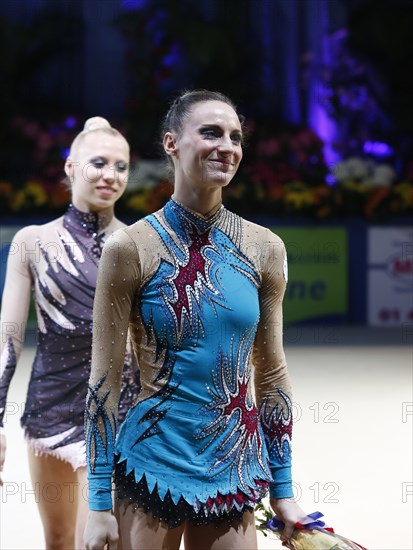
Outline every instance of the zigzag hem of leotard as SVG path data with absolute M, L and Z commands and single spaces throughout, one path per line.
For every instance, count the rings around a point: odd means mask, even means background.
M 206 515 L 214 515 L 218 516 L 224 513 L 228 513 L 235 509 L 241 512 L 245 509 L 252 509 L 269 491 L 269 480 L 255 479 L 255 487 L 248 487 L 249 493 L 246 492 L 237 485 L 229 485 L 217 487 L 216 489 L 205 494 L 198 492 L 191 493 L 180 490 L 174 490 L 167 481 L 154 476 L 144 470 L 140 470 L 135 466 L 127 464 L 129 457 L 125 456 L 120 453 L 117 459 L 117 464 L 125 463 L 125 472 L 127 476 L 133 472 L 136 485 L 144 481 L 150 494 L 156 493 L 163 502 L 168 494 L 175 506 L 183 499 L 196 513 L 202 512 Z

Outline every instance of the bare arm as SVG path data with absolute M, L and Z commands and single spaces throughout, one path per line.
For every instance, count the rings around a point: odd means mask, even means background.
M 29 251 L 34 254 L 34 245 L 30 236 L 30 228 L 24 228 L 17 233 L 12 241 L 7 261 L 6 279 L 2 297 L 1 319 L 0 323 L 1 331 L 1 340 L 0 345 L 1 355 L 0 378 L 0 432 L 2 431 L 6 408 L 8 390 L 16 368 L 17 363 L 23 347 L 26 326 L 31 295 L 32 281 L 30 272 Z M 3 470 L 6 448 L 5 434 L 0 433 L 0 471 Z

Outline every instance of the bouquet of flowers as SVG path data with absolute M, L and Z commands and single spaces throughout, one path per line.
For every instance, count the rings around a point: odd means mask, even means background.
M 327 527 L 324 521 L 319 519 L 324 515 L 320 512 L 315 512 L 308 515 L 302 523 L 296 523 L 291 539 L 287 542 L 292 550 L 366 550 L 364 547 L 345 537 L 335 533 L 332 527 Z M 270 519 L 259 524 L 258 528 L 262 531 L 269 530 L 276 534 L 284 529 L 284 523 L 274 516 Z M 263 509 L 266 515 L 267 510 Z

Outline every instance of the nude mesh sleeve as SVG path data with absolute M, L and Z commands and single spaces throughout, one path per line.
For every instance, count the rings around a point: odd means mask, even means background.
M 255 368 L 255 374 L 254 379 L 257 403 L 262 427 L 270 459 L 270 465 L 274 481 L 270 488 L 270 496 L 276 498 L 292 498 L 291 459 L 292 409 L 291 385 L 283 345 L 283 320 L 282 305 L 287 281 L 286 258 L 286 253 L 284 245 L 280 238 L 268 231 L 267 236 L 268 240 L 262 245 L 262 285 L 260 291 L 260 320 L 253 351 L 253 361 Z
M 10 384 L 16 368 L 17 363 L 23 347 L 26 326 L 31 296 L 32 282 L 29 265 L 29 257 L 27 253 L 27 228 L 18 232 L 11 243 L 7 261 L 6 278 L 2 296 L 1 319 L 0 323 L 1 329 L 1 335 L 0 394 L 0 428 L 3 424 L 6 408 L 7 396 Z
M 105 244 L 99 266 L 93 313 L 93 338 L 91 370 L 85 415 L 85 427 L 89 491 L 89 509 L 94 510 L 106 510 L 112 508 L 111 481 L 114 464 L 114 449 L 121 381 L 131 309 L 139 279 L 139 270 L 136 247 L 124 230 L 118 230 Z

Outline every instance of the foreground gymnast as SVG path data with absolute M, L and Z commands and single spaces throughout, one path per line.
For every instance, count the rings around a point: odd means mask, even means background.
M 291 431 L 292 425 L 291 388 L 282 342 L 282 304 L 287 276 L 285 248 L 280 238 L 267 229 L 240 218 L 222 205 L 222 189 L 232 181 L 242 157 L 243 127 L 232 100 L 219 93 L 196 89 L 175 99 L 162 125 L 163 147 L 174 168 L 174 193 L 163 209 L 114 234 L 105 245 L 99 270 L 94 310 L 94 326 L 99 338 L 94 341 L 86 420 L 89 480 L 89 519 L 85 534 L 86 549 L 117 548 L 118 528 L 121 549 L 178 549 L 183 535 L 186 550 L 257 549 L 253 509 L 269 489 L 273 509 L 286 525 L 282 539 L 289 538 L 294 523 L 306 515 L 293 499 L 291 472 Z M 115 440 L 121 369 L 128 325 L 138 356 L 142 388 L 136 406 L 130 410 Z M 112 513 L 111 482 L 113 470 L 116 489 L 115 509 Z M 255 400 L 252 391 L 253 372 L 255 379 Z

